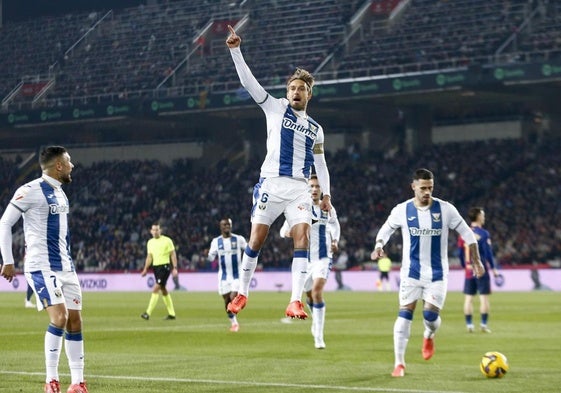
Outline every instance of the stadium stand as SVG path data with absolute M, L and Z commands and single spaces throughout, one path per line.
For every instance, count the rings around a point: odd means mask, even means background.
M 512 61 L 541 61 L 561 57 L 561 4 L 557 1 L 537 1 L 536 12 L 536 20 L 529 29 L 525 30 L 520 36 L 517 42 L 512 43 L 514 47 L 511 53 Z
M 371 18 L 364 24 L 360 43 L 343 57 L 338 67 L 338 77 L 343 78 L 435 70 L 464 67 L 475 64 L 482 65 L 496 62 L 495 53 L 501 46 L 517 29 L 529 15 L 528 2 L 524 0 L 490 2 L 482 0 L 442 1 L 414 0 L 397 15 L 391 18 Z
M 0 91 L 3 99 L 28 75 L 48 75 L 55 71 L 56 83 L 48 92 L 47 105 L 64 105 L 74 100 L 89 101 L 127 99 L 148 94 L 185 94 L 238 89 L 239 83 L 224 45 L 225 25 L 247 19 L 241 32 L 245 54 L 256 76 L 265 85 L 283 84 L 285 76 L 297 65 L 316 71 L 317 80 L 442 69 L 498 62 L 526 62 L 560 55 L 561 4 L 539 0 L 370 1 L 308 0 L 295 7 L 290 0 L 205 1 L 199 2 L 179 0 L 120 10 L 42 18 L 0 28 Z M 520 139 L 449 143 L 422 148 L 413 155 L 403 151 L 385 155 L 356 146 L 330 155 L 334 201 L 340 216 L 344 237 L 341 245 L 349 252 L 351 266 L 357 267 L 368 258 L 377 228 L 395 202 L 409 196 L 409 169 L 420 166 L 432 168 L 437 176 L 436 195 L 454 202 L 464 215 L 471 204 L 485 205 L 498 261 L 512 265 L 551 261 L 560 257 L 559 205 L 560 139 L 528 141 Z M 170 164 L 139 159 L 132 161 L 99 162 L 87 167 L 77 165 L 73 183 L 67 187 L 73 208 L 73 235 L 75 256 L 80 270 L 136 270 L 142 266 L 150 223 L 160 219 L 177 244 L 181 268 L 195 270 L 210 269 L 203 255 L 216 231 L 216 222 L 223 214 L 231 214 L 237 232 L 248 234 L 251 191 L 261 162 L 251 160 L 239 168 L 226 161 L 204 168 L 187 159 Z M 291 243 L 280 240 L 274 229 L 261 254 L 265 269 L 289 267 Z M 1 204 L 7 204 L 15 186 L 38 173 L 20 173 L 14 160 L 0 157 Z M 44 85 L 39 85 L 10 104 L 22 107 Z M 296 64 L 291 56 L 294 44 L 309 55 Z M 399 242 L 392 242 L 388 250 L 394 259 L 399 255 Z M 16 255 L 23 256 L 23 241 L 19 232 Z
M 558 153 L 561 139 L 546 140 L 539 144 L 530 144 L 518 139 L 474 142 L 456 142 L 434 146 L 415 155 L 399 152 L 379 160 L 372 160 L 374 152 L 355 149 L 352 154 L 344 150 L 328 156 L 333 180 L 333 193 L 342 227 L 342 245 L 349 254 L 351 268 L 359 268 L 369 257 L 375 234 L 395 202 L 410 197 L 410 168 L 423 166 L 433 169 L 437 178 L 435 195 L 454 202 L 464 216 L 473 204 L 484 206 L 488 213 L 488 228 L 493 235 L 495 253 L 500 264 L 512 266 L 536 262 L 547 263 L 560 257 L 561 233 L 557 227 L 561 214 L 558 201 L 561 193 L 557 180 L 561 171 L 561 160 Z M 189 160 L 179 160 L 169 166 L 153 160 L 97 162 L 89 167 L 78 166 L 74 169 L 73 182 L 66 187 L 72 205 L 74 254 L 80 270 L 139 270 L 144 262 L 145 244 L 151 222 L 161 219 L 167 231 L 176 241 L 181 268 L 198 271 L 211 269 L 203 256 L 217 230 L 217 221 L 225 214 L 231 215 L 237 232 L 247 234 L 249 227 L 249 210 L 254 179 L 258 178 L 259 162 L 252 162 L 237 168 L 223 161 L 211 168 L 204 168 Z M 279 238 L 276 230 L 272 230 L 260 256 L 264 269 L 287 269 L 291 260 L 291 244 Z M 17 178 L 15 166 L 3 159 L 1 163 L 10 180 Z M 394 259 L 399 258 L 400 242 L 396 237 L 387 250 Z M 19 245 L 15 252 L 21 258 L 23 254 L 23 240 L 19 232 Z M 6 204 L 11 196 L 12 186 L 5 182 L 11 191 L 2 195 L 2 205 Z
M 559 5 L 543 1 L 509 0 L 490 2 L 483 0 L 436 1 L 426 0 L 395 0 L 361 1 L 309 0 L 296 7 L 288 0 L 234 2 L 226 0 L 195 2 L 182 0 L 165 2 L 119 10 L 99 11 L 88 14 L 43 18 L 23 23 L 8 24 L 0 30 L 0 49 L 3 54 L 0 64 L 0 92 L 4 101 L 26 75 L 42 75 L 40 82 L 55 80 L 45 93 L 46 99 L 34 105 L 66 105 L 75 101 L 94 102 L 125 99 L 150 95 L 180 95 L 236 89 L 240 85 L 232 72 L 224 44 L 225 26 L 244 20 L 243 32 L 245 53 L 257 78 L 266 86 L 283 83 L 287 75 L 298 65 L 315 73 L 318 80 L 442 69 L 516 61 L 530 61 L 538 57 L 557 55 L 559 50 Z M 20 97 L 32 96 L 44 86 L 40 84 L 29 87 Z M 307 56 L 295 60 L 292 54 L 295 46 Z M 387 12 L 378 13 L 379 4 L 387 6 Z
M 6 24 L 0 30 L 0 79 L 0 94 L 2 98 L 7 97 L 11 91 L 27 83 L 27 89 L 22 89 L 21 96 L 32 98 L 48 81 L 52 74 L 57 63 L 63 60 L 65 51 L 87 31 L 95 18 L 95 14 L 67 14 L 69 15 L 54 17 L 55 16 L 42 17 L 23 22 Z

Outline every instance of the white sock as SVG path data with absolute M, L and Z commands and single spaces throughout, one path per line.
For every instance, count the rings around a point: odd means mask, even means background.
M 307 276 L 308 257 L 293 257 L 291 272 L 292 272 L 292 291 L 291 298 L 290 302 L 297 301 L 301 301 L 301 296 Z
M 81 332 L 75 332 L 71 333 L 67 332 L 65 338 L 65 350 L 68 360 L 71 376 L 71 384 L 78 384 L 84 381 L 84 344 Z
M 46 372 L 46 382 L 49 383 L 52 379 L 59 380 L 58 367 L 62 346 L 64 329 L 49 325 L 45 334 L 44 345 L 45 356 Z
M 408 342 L 410 336 L 411 328 L 412 321 L 398 316 L 394 324 L 394 344 L 395 366 L 400 364 L 405 366 L 405 354 Z
M 326 311 L 325 303 L 313 304 L 312 316 L 314 325 L 314 336 L 320 339 L 323 339 L 324 326 L 325 322 L 325 309 Z
M 439 315 L 438 318 L 432 322 L 425 319 L 423 319 L 425 328 L 423 336 L 425 338 L 433 338 L 436 332 L 440 326 L 441 324 L 441 319 Z
M 246 251 L 243 256 L 242 261 L 239 278 L 240 282 L 240 287 L 238 293 L 247 297 L 248 296 L 250 284 L 257 266 L 258 252 L 256 256 L 252 257 L 249 256 Z

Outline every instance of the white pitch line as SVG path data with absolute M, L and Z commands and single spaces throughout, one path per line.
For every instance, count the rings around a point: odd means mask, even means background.
M 88 380 L 103 379 L 130 381 L 164 382 L 183 383 L 215 384 L 228 385 L 251 386 L 271 387 L 292 388 L 302 388 L 318 390 L 350 391 L 357 392 L 382 392 L 405 393 L 471 393 L 471 392 L 432 390 L 405 389 L 387 388 L 339 386 L 328 385 L 301 384 L 246 381 L 219 380 L 203 379 L 177 378 L 151 377 L 119 376 L 101 375 L 96 375 L 88 374 Z M 43 376 L 44 372 L 23 372 L 0 370 L 0 374 L 23 375 L 36 375 Z M 60 374 L 63 376 L 70 376 L 67 374 Z

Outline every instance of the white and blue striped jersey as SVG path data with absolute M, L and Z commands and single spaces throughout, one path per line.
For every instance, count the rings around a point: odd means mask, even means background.
M 267 126 L 267 153 L 261 168 L 261 178 L 284 176 L 298 178 L 309 179 L 311 172 L 311 167 L 314 163 L 313 145 L 325 142 L 323 128 L 303 111 L 297 111 L 291 108 L 287 99 L 283 98 L 278 99 L 268 94 L 266 90 L 258 83 L 245 62 L 239 48 L 232 48 L 231 54 L 242 85 L 265 113 Z M 320 184 L 325 193 L 329 195 L 329 184 Z M 320 162 L 315 165 L 325 165 Z
M 450 229 L 457 231 L 462 237 L 468 236 L 465 241 L 469 244 L 476 242 L 472 231 L 454 206 L 448 202 L 433 197 L 430 206 L 424 207 L 416 207 L 413 198 L 395 206 L 378 233 L 376 241 L 381 239 L 385 245 L 395 230 L 401 229 L 403 244 L 402 264 L 401 271 L 402 277 L 407 277 L 424 281 L 440 281 L 446 279 L 449 271 L 448 256 L 448 237 Z
M 70 232 L 68 224 L 69 202 L 61 186 L 60 182 L 44 174 L 42 177 L 34 180 L 18 188 L 10 202 L 22 215 L 25 241 L 24 272 L 41 271 L 74 271 L 74 264 L 71 256 L 70 241 Z M 2 254 L 5 260 L 13 260 L 11 250 L 6 250 L 2 246 Z
M 331 212 L 329 213 L 320 209 L 319 205 L 312 204 L 312 223 L 310 231 L 310 261 L 314 261 L 326 258 L 332 258 L 333 254 L 331 248 L 331 244 L 333 240 L 338 241 L 340 236 L 340 227 L 335 208 L 332 208 Z
M 320 209 L 319 205 L 312 204 L 312 224 L 310 230 L 309 255 L 310 262 L 317 261 L 326 258 L 332 258 L 333 254 L 331 248 L 331 244 L 333 240 L 339 241 L 340 235 L 340 226 L 334 206 L 330 213 Z M 289 236 L 290 227 L 286 219 L 280 230 L 280 236 L 283 237 Z
M 246 239 L 242 236 L 237 234 L 231 233 L 230 237 L 226 238 L 221 235 L 213 239 L 211 243 L 208 255 L 208 261 L 214 261 L 218 256 L 219 279 L 222 281 L 231 281 L 239 279 L 239 267 L 241 266 L 242 254 L 247 245 Z

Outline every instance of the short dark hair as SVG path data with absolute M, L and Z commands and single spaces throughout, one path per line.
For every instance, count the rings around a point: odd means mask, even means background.
M 60 146 L 47 146 L 40 152 L 39 163 L 42 169 L 43 169 L 51 163 L 54 159 L 59 157 L 68 151 L 64 147 Z
M 475 206 L 473 207 L 471 207 L 468 212 L 468 217 L 470 221 L 471 222 L 472 222 L 476 221 L 478 216 L 484 211 L 483 207 Z
M 430 170 L 424 168 L 420 168 L 416 170 L 415 171 L 413 175 L 413 180 L 429 180 L 434 179 L 434 175 L 433 174 Z

